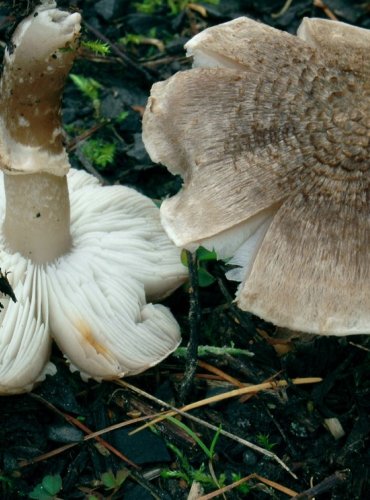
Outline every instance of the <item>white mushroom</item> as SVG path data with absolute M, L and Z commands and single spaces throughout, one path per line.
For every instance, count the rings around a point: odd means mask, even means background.
M 194 57 L 194 69 L 178 73 L 168 80 L 154 85 L 144 117 L 143 136 L 146 147 L 153 160 L 165 164 L 170 171 L 183 176 L 184 186 L 178 194 L 164 202 L 161 208 L 162 224 L 176 245 L 193 250 L 199 245 L 215 249 L 221 257 L 233 257 L 231 263 L 241 266 L 228 275 L 242 282 L 237 293 L 238 305 L 280 326 L 312 333 L 341 335 L 370 332 L 370 61 L 370 31 L 328 20 L 304 19 L 296 37 L 246 18 L 240 18 L 202 32 L 187 43 L 188 54 Z
M 12 49 L 6 52 L 4 72 L 1 83 L 0 118 L 0 166 L 4 172 L 1 182 L 0 215 L 3 221 L 0 236 L 0 264 L 3 271 L 11 271 L 8 277 L 17 299 L 16 303 L 6 297 L 0 301 L 5 305 L 0 315 L 0 393 L 16 393 L 30 390 L 34 383 L 55 370 L 49 361 L 50 342 L 54 339 L 70 361 L 82 374 L 100 380 L 138 373 L 159 362 L 176 348 L 180 341 L 179 326 L 169 310 L 160 305 L 146 304 L 146 297 L 151 300 L 166 296 L 186 279 L 186 271 L 180 262 L 179 250 L 171 243 L 161 227 L 158 210 L 151 200 L 131 189 L 120 186 L 101 187 L 96 179 L 82 171 L 70 170 L 68 158 L 62 144 L 60 117 L 60 99 L 66 77 L 73 61 L 80 24 L 80 15 L 56 10 L 54 2 L 46 2 L 18 26 L 14 34 Z

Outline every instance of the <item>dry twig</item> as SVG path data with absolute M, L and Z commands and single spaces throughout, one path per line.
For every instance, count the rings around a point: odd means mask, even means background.
M 156 418 L 144 426 L 140 427 L 130 434 L 133 434 L 164 419 L 168 416 L 180 415 L 196 422 L 201 425 L 220 433 L 220 434 L 233 440 L 245 446 L 274 460 L 288 472 L 293 477 L 297 480 L 297 477 L 283 461 L 275 454 L 267 450 L 224 430 L 217 427 L 186 412 L 192 409 L 203 406 L 212 402 L 218 401 L 242 394 L 248 392 L 256 392 L 276 387 L 287 387 L 288 383 L 285 381 L 264 383 L 257 386 L 246 387 L 213 397 L 196 402 L 179 409 L 173 407 L 164 401 L 160 400 L 136 387 L 122 380 L 118 380 L 116 383 L 133 391 L 147 398 L 157 402 L 160 405 L 170 409 L 170 411 L 163 412 L 161 417 Z M 306 379 L 296 379 L 292 381 L 293 384 L 318 383 L 323 379 L 317 378 L 308 378 Z
M 291 497 L 297 495 L 295 491 L 280 484 L 263 477 L 257 474 L 251 474 L 231 484 L 210 493 L 199 497 L 197 500 L 210 500 L 243 484 L 252 479 L 256 479 L 261 482 Z
M 184 376 L 180 390 L 180 401 L 184 403 L 188 397 L 193 381 L 197 366 L 197 357 L 199 341 L 199 334 L 200 312 L 199 305 L 198 282 L 198 262 L 196 254 L 186 251 L 189 273 L 189 298 L 190 302 L 189 309 L 189 323 L 190 337 L 187 349 L 187 353 L 186 366 Z

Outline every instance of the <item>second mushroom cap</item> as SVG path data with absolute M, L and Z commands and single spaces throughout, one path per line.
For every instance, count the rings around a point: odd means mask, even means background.
M 165 201 L 161 208 L 162 223 L 171 239 L 179 246 L 192 249 L 201 244 L 216 250 L 221 257 L 233 257 L 231 263 L 240 267 L 229 274 L 241 282 L 237 297 L 239 306 L 281 326 L 313 333 L 341 335 L 370 332 L 370 37 L 369 31 L 340 23 L 315 19 L 305 19 L 295 37 L 247 18 L 241 18 L 209 29 L 192 38 L 186 47 L 194 59 L 194 69 L 178 73 L 168 80 L 154 85 L 144 117 L 143 137 L 147 150 L 154 161 L 164 163 L 170 171 L 183 177 L 185 185 L 177 195 Z

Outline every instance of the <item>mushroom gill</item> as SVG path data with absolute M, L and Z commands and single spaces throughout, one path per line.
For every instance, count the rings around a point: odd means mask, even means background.
M 200 244 L 216 250 L 221 257 L 230 257 L 239 268 L 230 272 L 230 276 L 241 281 L 237 296 L 238 306 L 280 326 L 311 333 L 340 335 L 370 332 L 370 106 L 370 31 L 336 22 L 316 19 L 304 19 L 296 37 L 246 18 L 241 18 L 207 29 L 194 37 L 186 46 L 195 66 L 153 86 L 144 117 L 143 136 L 147 150 L 154 161 L 163 163 L 170 171 L 182 175 L 184 183 L 179 193 L 165 201 L 161 208 L 162 223 L 169 236 L 178 246 L 193 249 Z
M 186 279 L 186 271 L 180 261 L 179 251 L 170 241 L 161 227 L 158 210 L 152 201 L 134 190 L 121 186 L 102 187 L 95 178 L 84 172 L 70 169 L 68 157 L 63 146 L 60 118 L 60 101 L 65 81 L 74 59 L 80 27 L 80 14 L 64 12 L 55 8 L 55 3 L 48 1 L 40 6 L 16 28 L 10 49 L 6 50 L 0 101 L 0 166 L 4 173 L 0 180 L 0 190 L 5 196 L 0 197 L 0 217 L 3 221 L 0 233 L 0 261 L 2 269 L 11 271 L 9 277 L 18 302 L 1 299 L 5 306 L 0 317 L 0 393 L 16 393 L 31 390 L 35 382 L 56 370 L 49 361 L 51 339 L 55 340 L 75 369 L 89 377 L 110 379 L 140 372 L 159 362 L 177 347 L 180 341 L 179 325 L 165 306 L 145 302 L 168 295 Z

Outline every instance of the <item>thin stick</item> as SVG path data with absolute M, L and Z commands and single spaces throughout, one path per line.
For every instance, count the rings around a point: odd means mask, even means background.
M 69 423 L 80 429 L 87 434 L 91 434 L 92 432 L 88 427 L 77 419 L 63 412 L 56 407 L 51 403 L 42 397 L 33 393 L 30 395 L 35 399 L 41 402 L 50 409 L 65 419 Z M 112 453 L 118 457 L 129 465 L 136 469 L 140 469 L 140 467 L 123 454 L 113 446 L 102 438 L 98 436 L 95 436 L 94 439 Z
M 297 479 L 297 477 L 283 461 L 275 454 L 250 442 L 211 424 L 186 412 L 184 408 L 180 409 L 176 409 L 167 403 L 122 380 L 117 380 L 116 383 L 133 391 L 149 399 L 154 401 L 158 404 L 165 407 L 170 408 L 173 412 L 165 412 L 165 417 L 169 414 L 175 415 L 178 414 L 195 422 L 237 442 L 245 446 L 274 460 L 283 468 L 295 479 Z M 295 383 L 301 381 L 301 383 L 316 383 L 323 379 L 318 378 L 312 378 L 308 379 L 296 379 Z M 256 390 L 254 385 L 253 387 L 254 391 Z M 310 382 L 306 381 L 310 379 Z
M 67 444 L 45 453 L 31 459 L 26 460 L 22 460 L 18 462 L 18 466 L 19 468 L 23 468 L 28 466 L 48 459 L 58 455 L 71 448 L 75 447 L 75 446 L 80 443 L 75 443 Z
M 287 0 L 281 9 L 281 10 L 276 13 L 272 13 L 271 16 L 274 19 L 276 19 L 280 17 L 286 13 L 289 9 L 291 5 L 293 0 Z
M 258 474 L 253 473 L 231 484 L 208 494 L 199 497 L 197 500 L 209 500 L 218 496 L 235 488 L 252 479 L 256 479 L 261 482 L 291 497 L 297 495 L 297 492 L 280 484 L 258 475 Z
M 223 380 L 224 380 L 238 387 L 243 387 L 247 385 L 242 383 L 239 380 L 229 375 L 218 368 L 205 362 L 201 360 L 198 361 L 198 366 L 207 370 L 212 373 L 216 375 Z
M 350 471 L 349 469 L 345 469 L 340 471 L 337 471 L 333 474 L 329 476 L 319 483 L 311 488 L 301 493 L 296 495 L 292 500 L 310 500 L 316 496 L 328 491 L 332 489 L 340 484 L 345 482 L 349 479 Z
M 185 403 L 189 395 L 193 382 L 197 366 L 197 357 L 199 341 L 199 334 L 200 312 L 199 305 L 198 282 L 198 264 L 196 254 L 186 251 L 189 273 L 189 326 L 189 332 L 190 336 L 187 351 L 186 365 L 183 380 L 180 389 L 180 402 Z
M 364 346 L 358 344 L 351 341 L 348 342 L 348 343 L 353 346 L 359 349 L 363 350 L 367 352 L 370 352 L 370 349 Z
M 180 411 L 184 412 L 188 411 L 211 404 L 231 398 L 241 396 L 245 394 L 255 393 L 271 389 L 283 388 L 287 387 L 291 384 L 296 385 L 317 383 L 322 381 L 322 378 L 316 377 L 311 377 L 309 378 L 299 378 L 293 379 L 289 382 L 285 380 L 277 381 L 272 381 L 232 390 L 222 394 L 220 394 L 191 403 L 182 407 Z M 155 424 L 164 419 L 168 416 L 172 416 L 176 415 L 176 410 L 163 413 L 163 416 L 159 417 L 148 423 L 136 429 L 133 433 L 135 433 L 145 428 Z M 118 381 L 119 383 L 123 381 Z
M 88 159 L 87 159 L 82 150 L 81 144 L 77 144 L 75 150 L 75 154 L 80 162 L 87 172 L 88 172 L 97 178 L 102 185 L 107 185 L 109 184 L 105 178 L 101 175 Z
M 326 6 L 322 0 L 314 0 L 313 2 L 314 6 L 322 9 L 327 16 L 329 18 L 332 20 L 338 21 L 338 19 L 332 11 Z
M 18 466 L 21 468 L 46 460 L 64 452 L 71 448 L 72 448 L 103 434 L 128 426 L 156 417 L 160 415 L 160 413 L 153 413 L 155 414 L 141 416 L 141 417 L 134 418 L 127 421 L 120 422 L 91 433 L 84 436 L 82 441 L 76 441 L 76 442 L 61 446 L 43 454 L 28 460 L 23 460 L 18 463 Z
M 82 22 L 86 27 L 92 34 L 100 39 L 109 45 L 111 49 L 120 59 L 128 68 L 132 69 L 136 72 L 140 74 L 145 78 L 148 83 L 154 83 L 155 79 L 148 71 L 135 62 L 121 50 L 121 49 L 102 33 L 94 27 L 85 21 Z

